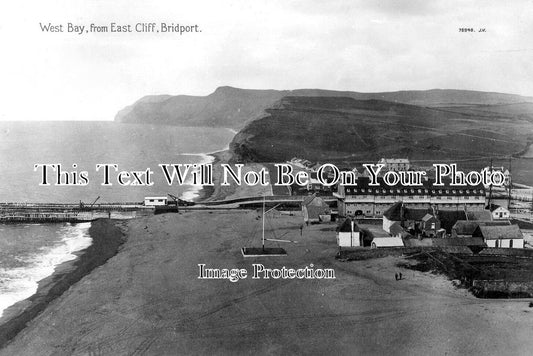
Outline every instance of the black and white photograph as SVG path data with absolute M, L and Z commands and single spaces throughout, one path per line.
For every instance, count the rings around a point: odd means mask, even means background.
M 174 0 L 6 0 L 0 3 L 0 356 L 45 355 L 533 355 L 533 9 L 533 1 L 461 0 Z

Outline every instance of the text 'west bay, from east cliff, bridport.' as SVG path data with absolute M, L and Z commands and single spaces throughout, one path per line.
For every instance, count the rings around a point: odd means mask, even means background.
M 63 23 L 43 22 L 39 22 L 39 27 L 42 33 L 59 34 L 61 33 L 83 35 L 84 34 L 105 34 L 109 33 L 114 34 L 141 33 L 165 33 L 182 35 L 189 33 L 198 33 L 203 32 L 198 24 L 171 22 L 148 22 L 126 23 L 111 22 L 103 24 L 95 23 L 79 23 L 67 22 Z

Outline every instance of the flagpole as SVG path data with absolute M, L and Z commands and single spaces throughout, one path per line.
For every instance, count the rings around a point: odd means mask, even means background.
M 263 205 L 262 222 L 262 248 L 264 252 L 265 240 L 265 196 L 263 196 Z

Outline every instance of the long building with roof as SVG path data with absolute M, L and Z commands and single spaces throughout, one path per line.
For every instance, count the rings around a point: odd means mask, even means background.
M 483 185 L 458 187 L 447 184 L 443 186 L 433 186 L 433 181 L 429 180 L 423 181 L 421 186 L 405 186 L 400 183 L 391 187 L 384 183 L 383 179 L 378 179 L 379 186 L 370 186 L 370 177 L 358 177 L 356 185 L 339 185 L 338 190 L 334 195 L 338 201 L 339 216 L 356 216 L 379 217 L 396 202 L 401 201 L 406 207 L 417 208 L 434 208 L 439 210 L 470 211 L 484 211 L 486 204 L 486 193 Z

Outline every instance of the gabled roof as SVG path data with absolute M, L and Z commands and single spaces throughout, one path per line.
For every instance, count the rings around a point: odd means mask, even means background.
M 313 194 L 308 196 L 304 198 L 302 202 L 302 206 L 308 206 L 306 207 L 312 206 L 316 206 L 320 207 L 329 208 L 329 207 L 321 197 L 316 196 L 316 193 Z
M 381 237 L 377 237 L 373 238 L 372 243 L 377 247 L 403 247 L 404 245 L 402 238 L 398 237 L 385 237 L 379 238 Z
M 330 213 L 330 209 L 329 207 L 322 198 L 316 196 L 316 194 L 312 195 L 307 197 L 303 200 L 302 205 L 302 210 L 306 211 L 307 215 L 306 214 L 307 218 L 312 219 L 319 219 L 321 215 Z
M 405 158 L 381 158 L 378 163 L 387 163 L 391 164 L 394 163 L 410 163 L 409 159 Z
M 491 205 L 487 205 L 486 209 L 487 209 L 491 212 L 493 212 L 498 209 L 501 208 L 506 210 L 505 208 L 499 205 L 495 204 L 489 204 Z
M 400 234 L 405 232 L 405 229 L 401 226 L 399 222 L 395 222 L 390 226 L 389 231 L 391 235 L 396 235 L 400 233 Z
M 403 206 L 403 220 L 408 220 L 421 221 L 427 213 L 431 210 L 425 209 L 418 209 L 410 208 Z M 384 216 L 391 221 L 401 221 L 402 219 L 401 212 L 402 214 L 402 201 L 397 201 L 399 202 L 394 203 L 391 207 L 384 212 L 383 215 Z
M 430 210 L 426 209 L 422 209 L 404 208 L 404 220 L 422 221 L 422 220 L 426 214 L 427 215 Z
M 475 210 L 473 211 L 469 211 L 467 212 L 468 220 L 488 221 L 492 220 L 492 216 L 490 212 L 486 210 L 481 210 L 479 211 Z
M 488 221 L 468 220 L 459 220 L 453 225 L 452 229 L 456 232 L 457 235 L 472 235 L 478 226 L 507 226 L 511 225 L 509 220 Z
M 396 202 L 386 210 L 383 214 L 383 216 L 392 221 L 401 221 L 401 214 L 400 216 L 402 203 L 403 202 L 400 201 Z
M 489 226 L 488 226 L 481 225 L 476 228 L 472 236 L 478 237 L 476 236 L 482 237 L 486 239 L 522 239 L 523 237 L 522 233 L 518 226 L 518 225 Z
M 426 222 L 433 218 L 438 219 L 431 214 L 427 213 L 426 214 L 422 219 L 422 221 L 425 221 Z
M 440 209 L 437 214 L 441 224 L 441 228 L 443 228 L 448 232 L 446 233 L 451 233 L 451 230 L 454 224 L 459 220 L 466 220 L 466 215 L 464 211 L 450 210 L 444 210 Z
M 351 224 L 352 220 L 350 218 L 346 218 L 342 224 L 337 228 L 337 232 L 351 232 Z M 355 232 L 359 232 L 360 230 L 360 229 L 356 223 L 354 221 L 354 226 L 353 231 Z
M 478 221 L 459 220 L 453 225 L 452 230 L 454 230 L 455 231 L 457 235 L 472 235 L 475 230 L 479 225 Z

